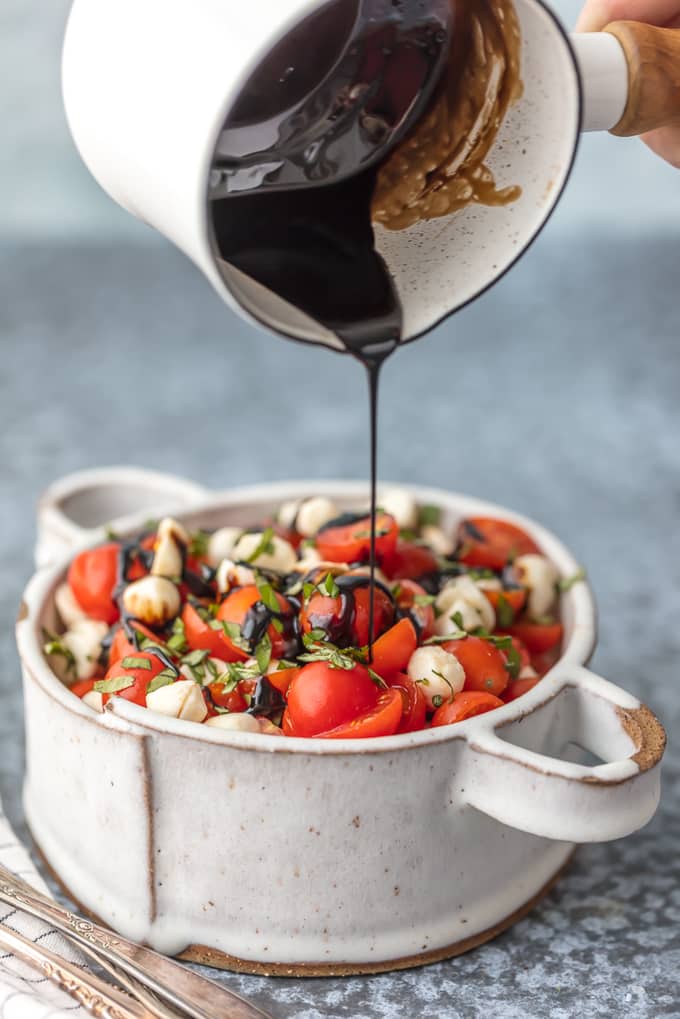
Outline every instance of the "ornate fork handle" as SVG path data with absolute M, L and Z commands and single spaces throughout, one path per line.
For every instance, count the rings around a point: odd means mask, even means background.
M 52 925 L 94 957 L 111 972 L 110 965 L 115 966 L 118 972 L 123 971 L 170 1005 L 194 1019 L 272 1019 L 268 1014 L 227 989 L 198 975 L 186 967 L 151 950 L 112 933 L 58 905 L 4 868 L 0 866 L 0 900 L 15 906 Z
M 0 924 L 0 946 L 11 952 L 22 961 L 43 973 L 47 978 L 73 998 L 97 1019 L 148 1019 L 150 1013 L 145 1008 L 93 974 L 87 973 L 78 966 L 63 959 L 42 945 L 37 945 L 4 925 Z

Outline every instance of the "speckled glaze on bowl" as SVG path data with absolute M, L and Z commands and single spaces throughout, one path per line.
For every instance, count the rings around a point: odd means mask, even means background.
M 646 824 L 657 806 L 664 731 L 656 719 L 637 699 L 585 669 L 595 643 L 595 614 L 590 590 L 583 582 L 563 596 L 564 657 L 532 691 L 504 708 L 451 727 L 378 739 L 331 742 L 230 733 L 160 716 L 115 697 L 100 715 L 72 696 L 52 673 L 41 653 L 41 626 L 55 626 L 53 595 L 69 562 L 62 554 L 55 564 L 39 571 L 27 587 L 17 627 L 26 705 L 27 765 L 24 800 L 29 825 L 46 861 L 73 898 L 116 930 L 167 953 L 247 972 L 306 975 L 370 972 L 417 965 L 460 953 L 492 937 L 527 912 L 561 872 L 576 843 L 619 838 Z M 253 523 L 285 500 L 321 492 L 346 508 L 366 500 L 366 485 L 342 482 L 294 482 L 259 486 L 210 496 L 180 516 L 190 527 Z M 60 514 L 94 498 L 98 482 L 108 485 L 109 500 L 96 500 L 101 519 L 85 514 L 91 524 L 125 515 L 129 533 L 148 517 L 146 503 L 135 521 L 133 487 L 143 479 L 119 468 L 62 481 L 40 504 L 39 549 L 45 563 Z M 419 500 L 440 505 L 449 526 L 465 514 L 497 515 L 523 525 L 566 576 L 578 569 L 574 558 L 556 538 L 534 522 L 484 502 L 434 489 L 412 488 Z M 162 496 L 177 504 L 202 495 L 177 479 L 176 500 L 166 478 Z M 584 749 L 604 763 L 584 766 Z M 82 534 L 89 544 L 103 532 Z

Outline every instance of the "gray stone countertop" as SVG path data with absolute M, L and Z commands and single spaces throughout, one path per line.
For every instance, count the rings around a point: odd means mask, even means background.
M 594 667 L 647 702 L 661 716 L 670 734 L 661 809 L 649 827 L 624 841 L 581 848 L 565 877 L 531 915 L 501 937 L 465 956 L 420 970 L 363 978 L 302 981 L 222 975 L 219 979 L 269 1009 L 275 1017 L 419 1017 L 531 1019 L 680 1016 L 680 757 L 675 736 L 680 718 L 680 305 L 677 242 L 619 232 L 599 237 L 545 237 L 496 289 L 427 339 L 403 350 L 385 370 L 381 415 L 381 476 L 453 488 L 501 502 L 537 518 L 563 537 L 587 567 L 599 601 L 601 637 Z M 0 345 L 0 642 L 5 665 L 0 675 L 0 791 L 10 818 L 21 833 L 22 707 L 12 625 L 23 585 L 31 570 L 34 501 L 45 484 L 67 472 L 87 466 L 126 462 L 177 472 L 215 487 L 290 477 L 366 477 L 366 403 L 360 369 L 352 360 L 259 334 L 226 311 L 192 267 L 160 242 L 145 247 L 17 247 L 0 249 Z

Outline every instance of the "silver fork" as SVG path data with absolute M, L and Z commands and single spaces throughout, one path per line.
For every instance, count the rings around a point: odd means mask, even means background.
M 153 1013 L 167 1019 L 177 1017 L 177 1012 L 193 1019 L 271 1019 L 270 1015 L 234 993 L 174 961 L 135 943 L 71 912 L 38 892 L 11 872 L 0 866 L 0 900 L 42 920 L 59 930 L 120 982 L 125 975 L 128 979 L 128 989 L 141 1000 L 139 984 L 148 999 L 143 1003 Z

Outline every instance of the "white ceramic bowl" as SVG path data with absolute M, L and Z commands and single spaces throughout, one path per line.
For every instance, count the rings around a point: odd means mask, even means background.
M 619 838 L 647 823 L 657 806 L 664 731 L 654 716 L 633 697 L 584 668 L 595 643 L 595 612 L 588 585 L 578 583 L 563 597 L 564 651 L 562 659 L 532 691 L 500 710 L 448 727 L 378 739 L 330 742 L 226 732 L 160 716 L 116 697 L 98 715 L 62 687 L 41 654 L 41 626 L 55 626 L 53 595 L 69 561 L 63 554 L 55 564 L 38 572 L 27 587 L 17 627 L 25 690 L 27 752 L 25 807 L 30 828 L 49 866 L 81 906 L 123 933 L 165 952 L 244 971 L 305 975 L 374 971 L 416 965 L 457 954 L 486 940 L 523 915 L 549 887 L 569 859 L 574 843 Z M 39 546 L 43 563 L 48 556 L 58 519 L 65 509 L 92 522 L 127 514 L 127 532 L 146 520 L 150 476 L 111 470 L 63 481 L 41 504 Z M 346 507 L 366 499 L 366 485 L 342 482 L 268 484 L 215 495 L 180 517 L 191 526 L 253 523 L 283 500 L 322 492 Z M 566 576 L 578 569 L 574 558 L 554 536 L 533 522 L 491 504 L 438 490 L 417 488 L 417 499 L 442 506 L 447 524 L 469 513 L 499 516 L 523 525 Z M 163 498 L 186 502 L 187 484 L 164 479 Z M 133 520 L 134 486 L 145 481 L 142 519 Z M 584 765 L 584 749 L 604 763 Z M 106 485 L 109 501 L 102 499 L 98 484 Z

